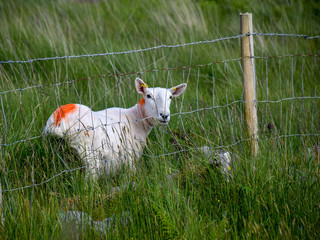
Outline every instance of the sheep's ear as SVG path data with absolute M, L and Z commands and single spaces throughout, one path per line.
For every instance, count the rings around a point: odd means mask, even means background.
M 135 86 L 138 93 L 142 95 L 146 94 L 148 89 L 148 85 L 145 83 L 144 82 L 142 79 L 138 78 L 136 78 L 135 81 Z
M 187 85 L 188 84 L 185 83 L 181 84 L 171 88 L 170 90 L 172 94 L 173 97 L 177 97 L 182 94 L 185 90 L 187 86 Z

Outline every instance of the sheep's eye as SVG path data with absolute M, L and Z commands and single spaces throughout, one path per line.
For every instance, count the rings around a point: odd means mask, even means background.
M 172 96 L 168 97 L 171 99 L 172 99 Z
M 150 94 L 147 94 L 147 98 L 152 98 Z

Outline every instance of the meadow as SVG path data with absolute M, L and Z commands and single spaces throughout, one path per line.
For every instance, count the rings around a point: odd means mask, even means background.
M 61 59 L 23 63 L 0 63 L 0 176 L 3 198 L 1 210 L 5 219 L 0 225 L 0 239 L 250 239 L 318 239 L 320 235 L 320 156 L 319 152 L 320 116 L 320 80 L 319 38 L 254 36 L 259 129 L 259 155 L 253 158 L 249 151 L 243 112 L 240 38 L 209 43 L 124 54 Z M 252 12 L 254 32 L 320 35 L 320 5 L 318 1 L 284 0 L 251 1 L 221 0 L 212 1 L 198 0 L 151 1 L 63 0 L 50 1 L 40 0 L 0 1 L 0 61 L 33 59 L 60 56 L 82 55 L 143 49 L 164 44 L 171 45 L 216 39 L 240 34 L 239 12 Z M 131 173 L 124 169 L 112 175 L 101 177 L 97 182 L 87 181 L 83 164 L 68 144 L 60 139 L 42 137 L 42 131 L 49 116 L 58 106 L 72 102 L 84 104 L 96 111 L 115 106 L 129 108 L 141 99 L 134 87 L 135 77 L 141 77 L 151 86 L 170 87 L 186 81 L 188 87 L 183 96 L 172 102 L 170 124 L 164 128 L 157 126 L 152 130 L 142 157 L 137 163 L 137 173 Z M 112 218 L 111 228 L 101 232 L 88 222 L 86 227 L 78 229 L 72 224 L 65 224 L 60 216 L 68 211 L 82 211 L 96 221 Z M 214 151 L 226 150 L 233 156 L 232 177 L 227 181 L 217 166 L 210 163 L 210 159 L 198 149 L 206 145 Z M 118 186 L 120 191 L 110 191 Z

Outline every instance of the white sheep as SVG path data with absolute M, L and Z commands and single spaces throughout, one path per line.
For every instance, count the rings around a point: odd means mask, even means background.
M 142 80 L 138 78 L 134 81 L 137 92 L 143 96 L 139 103 L 129 109 L 119 108 L 110 108 L 100 111 L 92 111 L 89 107 L 79 104 L 69 104 L 59 107 L 49 118 L 44 129 L 44 134 L 50 134 L 56 136 L 65 138 L 72 148 L 76 149 L 79 155 L 87 165 L 87 175 L 91 174 L 95 178 L 104 173 L 109 173 L 119 168 L 123 164 L 127 165 L 135 171 L 134 160 L 140 157 L 146 144 L 147 137 L 155 124 L 159 122 L 161 124 L 168 124 L 170 117 L 170 105 L 172 97 L 177 97 L 185 91 L 187 84 L 184 83 L 169 89 L 163 88 L 148 88 L 147 84 Z

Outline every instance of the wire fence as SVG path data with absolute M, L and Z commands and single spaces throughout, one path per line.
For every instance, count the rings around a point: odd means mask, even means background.
M 250 140 L 246 134 L 242 111 L 244 102 L 241 81 L 243 71 L 240 57 L 207 63 L 122 73 L 114 73 L 47 84 L 31 85 L 23 88 L 6 90 L 0 92 L 2 122 L 0 144 L 2 152 L 1 169 L 3 182 L 2 192 L 13 192 L 47 184 L 61 176 L 88 168 L 82 163 L 69 162 L 73 155 L 65 157 L 60 151 L 66 150 L 62 142 L 43 140 L 42 130 L 49 114 L 68 100 L 80 103 L 89 103 L 89 108 L 103 109 L 110 106 L 127 107 L 137 102 L 137 96 L 134 92 L 133 79 L 141 76 L 152 87 L 175 85 L 177 77 L 187 84 L 193 92 L 172 103 L 174 105 L 171 123 L 165 129 L 155 128 L 141 157 L 148 159 L 171 157 L 180 161 L 187 153 L 199 151 L 204 145 L 212 150 L 223 149 L 239 155 L 244 152 L 245 143 Z M 275 56 L 255 56 L 257 81 L 257 98 L 259 118 L 259 142 L 268 142 L 266 147 L 282 145 L 285 150 L 290 152 L 293 160 L 297 151 L 310 158 L 310 152 L 319 145 L 320 126 L 319 116 L 320 98 L 318 93 L 320 72 L 318 52 L 311 54 L 291 54 Z M 240 35 L 210 40 L 173 45 L 161 45 L 153 47 L 128 51 L 19 60 L 0 61 L 0 65 L 15 64 L 32 64 L 32 62 L 131 54 L 152 51 L 164 48 L 179 48 L 202 44 L 210 44 L 221 41 L 238 39 L 249 34 Z M 319 36 L 309 36 L 301 34 L 254 33 L 252 36 L 301 38 L 310 41 L 318 41 Z M 82 81 L 88 83 L 83 91 Z M 52 160 L 48 163 L 43 163 L 43 159 Z M 102 81 L 90 81 L 98 78 Z M 83 95 L 88 95 L 85 100 Z
M 18 64 L 27 63 L 31 63 L 37 61 L 61 60 L 65 59 L 80 58 L 96 57 L 103 56 L 120 55 L 127 54 L 138 53 L 166 48 L 177 48 L 203 44 L 216 43 L 214 42 L 236 39 L 238 39 L 244 36 L 251 36 L 249 35 L 258 36 L 262 36 L 285 37 L 292 37 L 303 38 L 307 40 L 320 38 L 320 36 L 310 36 L 303 34 L 292 34 L 272 33 L 247 33 L 229 37 L 225 37 L 217 39 L 202 41 L 193 42 L 173 45 L 167 45 L 163 44 L 161 45 L 148 48 L 133 50 L 124 51 L 118 52 L 111 52 L 92 54 L 73 55 L 67 56 L 58 56 L 54 57 L 42 58 L 23 60 L 16 60 L 0 61 L 0 64 L 5 64 L 20 63 Z

